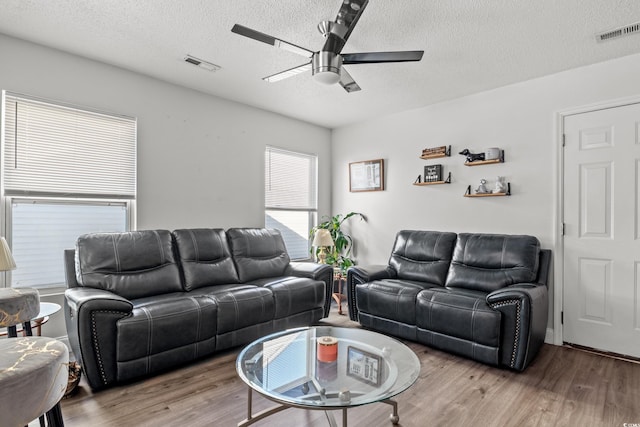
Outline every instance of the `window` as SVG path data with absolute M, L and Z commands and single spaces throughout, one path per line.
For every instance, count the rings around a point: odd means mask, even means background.
M 2 140 L 2 203 L 4 207 L 2 229 L 11 246 L 17 269 L 11 272 L 9 284 L 13 287 L 58 287 L 64 284 L 63 250 L 74 247 L 77 237 L 83 233 L 106 231 L 126 231 L 133 227 L 136 190 L 136 119 L 89 110 L 10 93 L 3 91 Z
M 315 224 L 317 211 L 317 156 L 283 150 L 267 146 L 265 158 L 265 227 L 278 229 L 282 233 L 289 256 L 293 259 L 308 259 L 310 255 L 309 250 L 309 232 Z

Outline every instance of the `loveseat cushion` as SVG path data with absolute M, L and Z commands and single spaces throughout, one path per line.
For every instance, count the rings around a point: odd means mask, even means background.
M 390 258 L 389 264 L 396 272 L 396 277 L 400 279 L 429 282 L 437 285 L 444 286 L 453 250 L 456 240 L 456 233 L 447 232 L 403 230 L 398 232 Z
M 446 286 L 452 288 L 459 288 L 482 291 L 488 293 L 516 283 L 524 283 L 534 281 L 537 274 L 539 259 L 540 243 L 534 236 L 517 235 L 478 234 L 462 233 L 458 236 L 446 282 Z
M 407 324 L 415 325 L 416 317 L 415 307 L 417 294 L 425 289 L 436 285 L 423 282 L 393 279 L 384 279 L 356 285 L 356 303 L 359 312 L 368 314 Z
M 274 229 L 240 228 L 232 228 L 227 231 L 231 250 L 238 274 L 239 280 L 244 283 L 256 279 L 268 277 L 282 277 L 290 261 L 283 239 L 279 231 Z
M 184 288 L 188 291 L 206 286 L 237 283 L 238 277 L 227 241 L 226 233 L 221 229 L 180 229 L 173 232 L 184 276 Z
M 178 291 L 182 291 L 179 269 L 176 262 L 171 234 L 166 230 L 146 230 L 123 233 L 96 233 L 81 235 L 76 242 L 76 280 L 83 286 L 106 290 L 128 299 L 133 299 Z
M 431 346 L 459 354 L 494 365 L 498 364 L 500 341 L 501 314 L 487 305 L 485 292 L 458 289 L 432 288 L 421 291 L 417 296 L 416 315 L 417 336 L 419 341 Z

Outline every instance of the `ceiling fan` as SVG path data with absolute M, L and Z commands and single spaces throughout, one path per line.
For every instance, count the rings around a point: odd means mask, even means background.
M 252 29 L 237 24 L 232 28 L 232 32 L 309 58 L 311 62 L 262 78 L 268 82 L 275 82 L 311 70 L 315 80 L 325 84 L 332 84 L 339 83 L 349 93 L 362 90 L 343 66 L 354 64 L 381 63 L 421 61 L 424 51 L 369 52 L 357 53 L 340 53 L 367 5 L 370 0 L 343 0 L 335 21 L 323 21 L 318 24 L 318 30 L 326 39 L 324 45 L 320 51 L 315 52 Z

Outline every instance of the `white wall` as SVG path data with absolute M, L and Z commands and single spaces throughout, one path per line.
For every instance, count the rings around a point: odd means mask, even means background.
M 490 232 L 516 234 L 530 234 L 538 237 L 545 248 L 557 249 L 555 230 L 558 186 L 558 163 L 557 112 L 571 108 L 640 94 L 640 55 L 634 55 L 504 87 L 438 104 L 333 130 L 333 209 L 336 213 L 355 211 L 365 214 L 369 221 L 350 223 L 351 234 L 357 242 L 355 253 L 358 264 L 378 264 L 387 262 L 396 232 L 402 229 L 442 230 L 460 232 Z M 348 162 L 384 158 L 386 171 L 386 190 L 382 192 L 352 193 L 348 192 Z M 504 175 L 512 186 L 512 197 L 478 198 L 463 198 L 468 184 L 475 190 L 481 178 L 487 178 L 492 186 L 497 175 Z M 465 148 L 477 153 L 495 145 L 505 150 L 505 164 L 469 167 L 463 165 L 464 157 L 456 153 Z M 442 163 L 446 172 L 452 171 L 453 184 L 419 187 L 412 184 L 425 165 Z M 422 148 L 451 144 L 452 157 L 427 161 L 419 159 Z
M 319 155 L 319 215 L 330 214 L 330 130 L 240 104 L 193 91 L 118 68 L 12 38 L 0 35 L 0 89 L 52 99 L 138 117 L 138 171 L 137 229 L 162 228 L 264 226 L 264 149 L 270 145 Z M 59 329 L 63 322 L 61 313 L 44 330 L 49 335 L 64 334 Z M 215 84 L 215 74 L 211 74 L 212 84 Z

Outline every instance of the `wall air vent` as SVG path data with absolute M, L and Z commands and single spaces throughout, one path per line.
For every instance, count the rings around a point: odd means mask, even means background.
M 221 67 L 210 62 L 199 59 L 190 55 L 186 55 L 184 59 L 185 62 L 195 65 L 208 71 L 214 72 L 217 71 L 221 69 Z
M 602 42 L 607 41 L 634 34 L 640 34 L 640 22 L 620 27 L 605 32 L 597 33 L 596 38 L 597 42 Z

